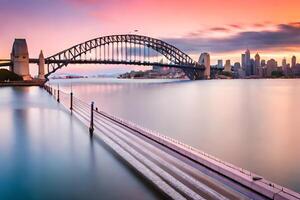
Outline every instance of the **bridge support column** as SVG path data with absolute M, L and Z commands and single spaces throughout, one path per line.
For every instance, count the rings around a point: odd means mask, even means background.
M 202 78 L 206 79 L 209 79 L 210 77 L 210 68 L 211 70 L 210 61 L 210 55 L 207 53 L 203 53 L 200 55 L 199 62 L 200 64 L 205 66 L 205 68 L 203 76 L 205 76 Z
M 42 50 L 41 51 L 39 56 L 38 71 L 38 78 L 41 79 L 45 79 L 45 60 Z
M 23 78 L 23 80 L 32 80 L 32 77 L 30 76 L 29 69 L 29 56 L 27 44 L 25 39 L 15 39 L 12 50 L 11 56 L 12 64 L 11 71 L 12 71 Z

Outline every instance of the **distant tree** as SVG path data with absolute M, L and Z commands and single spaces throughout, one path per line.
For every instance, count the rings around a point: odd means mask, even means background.
M 6 69 L 0 69 L 0 81 L 9 81 L 7 80 L 12 81 L 18 81 L 23 80 L 22 77 L 21 77 L 13 72 L 10 71 Z
M 219 75 L 227 76 L 228 77 L 232 77 L 232 73 L 227 71 L 221 71 L 220 70 Z
M 283 72 L 281 71 L 272 71 L 271 76 L 273 78 L 279 78 L 284 76 Z

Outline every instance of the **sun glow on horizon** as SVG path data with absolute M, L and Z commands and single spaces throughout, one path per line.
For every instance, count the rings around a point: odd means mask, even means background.
M 234 62 L 240 61 L 241 53 L 248 48 L 254 53 L 259 52 L 263 59 L 275 58 L 279 62 L 285 57 L 289 60 L 292 55 L 300 56 L 300 14 L 297 9 L 300 5 L 299 0 L 292 0 L 288 2 L 269 0 L 255 0 L 251 1 L 229 0 L 225 2 L 220 0 L 202 1 L 197 0 L 177 1 L 166 0 L 162 1 L 156 0 L 147 0 L 143 1 L 133 0 L 126 1 L 114 0 L 105 0 L 100 2 L 95 0 L 58 0 L 38 2 L 34 0 L 17 0 L 13 1 L 5 1 L 0 7 L 0 26 L 5 28 L 0 30 L 0 58 L 9 58 L 12 45 L 14 38 L 27 38 L 30 57 L 37 57 L 42 48 L 46 58 L 60 51 L 87 40 L 105 35 L 133 33 L 133 30 L 138 30 L 137 34 L 163 39 L 177 47 L 197 60 L 202 52 L 211 53 L 212 63 L 219 59 L 230 59 Z

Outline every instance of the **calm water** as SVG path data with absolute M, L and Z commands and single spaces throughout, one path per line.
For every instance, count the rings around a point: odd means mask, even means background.
M 13 88 L 9 87 L 0 89 L 0 164 L 0 199 L 108 199 L 161 199 L 162 197 L 156 192 L 139 177 L 123 162 L 110 152 L 108 148 L 97 139 L 91 140 L 85 127 L 75 119 L 59 105 L 42 89 L 34 87 Z
M 82 79 L 80 80 L 63 80 L 51 82 L 56 85 L 59 81 L 61 87 L 66 91 L 70 91 L 71 81 L 75 95 L 86 101 L 94 101 L 99 108 L 110 113 L 135 122 L 150 129 L 155 130 L 179 140 L 236 165 L 252 171 L 280 184 L 300 192 L 300 80 L 235 80 L 187 81 L 139 80 L 95 79 Z

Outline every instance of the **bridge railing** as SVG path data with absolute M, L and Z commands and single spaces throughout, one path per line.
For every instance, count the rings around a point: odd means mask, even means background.
M 45 85 L 45 89 L 55 98 L 57 102 L 61 103 L 66 109 L 70 110 L 70 112 L 74 112 L 81 121 L 87 126 L 91 129 L 90 125 L 93 119 L 91 119 L 91 113 L 96 113 L 107 117 L 124 125 L 130 126 L 132 128 L 140 132 L 146 132 L 151 134 L 159 138 L 164 139 L 181 146 L 191 151 L 196 152 L 208 158 L 223 164 L 224 165 L 240 172 L 248 176 L 252 176 L 251 172 L 246 170 L 242 168 L 239 168 L 229 163 L 223 161 L 211 155 L 197 149 L 191 146 L 177 140 L 149 129 L 140 126 L 130 121 L 122 119 L 118 117 L 109 114 L 103 111 L 99 111 L 97 107 L 94 107 L 91 112 L 91 107 L 92 103 L 90 104 L 74 96 L 72 92 L 68 93 L 59 89 L 59 87 L 56 88 L 52 86 Z
M 173 144 L 190 152 L 196 154 L 206 157 L 208 159 L 218 163 L 244 175 L 249 177 L 250 179 L 259 178 L 259 181 L 265 185 L 281 191 L 285 193 L 296 197 L 293 191 L 259 177 L 258 175 L 254 174 L 249 171 L 239 167 L 237 167 L 229 163 L 215 157 L 191 146 L 172 138 L 149 129 L 140 126 L 130 121 L 122 119 L 118 117 L 109 114 L 103 111 L 98 110 L 94 103 L 95 102 L 88 103 L 73 95 L 73 91 L 69 92 L 62 91 L 58 85 L 56 88 L 49 84 L 45 84 L 44 88 L 56 101 L 62 105 L 69 111 L 77 117 L 82 123 L 86 125 L 89 129 L 90 134 L 93 135 L 94 129 L 96 127 L 94 121 L 99 117 L 105 117 L 110 119 L 122 125 L 146 136 L 150 135 L 159 139 L 157 140 L 163 140 Z M 98 121 L 97 124 L 101 124 Z

